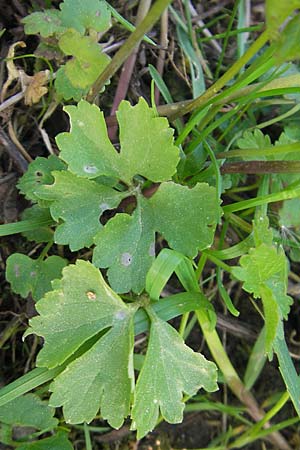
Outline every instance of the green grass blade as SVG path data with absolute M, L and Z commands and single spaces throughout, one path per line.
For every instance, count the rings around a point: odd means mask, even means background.
M 246 389 L 250 390 L 253 386 L 258 378 L 265 364 L 267 358 L 265 351 L 265 328 L 263 328 L 260 333 L 253 347 L 249 358 L 244 377 L 244 382 Z
M 55 224 L 55 222 L 51 220 L 23 220 L 18 222 L 5 224 L 0 225 L 0 235 L 1 237 L 24 232 L 29 231 L 40 228 L 40 227 L 51 226 Z
M 173 103 L 174 101 L 167 86 L 159 73 L 153 65 L 149 64 L 149 70 L 150 74 L 156 85 L 163 97 L 167 104 L 168 103 Z
M 131 32 L 135 31 L 136 27 L 127 20 L 120 14 L 116 10 L 116 9 L 111 6 L 108 2 L 105 2 L 113 17 L 127 30 Z M 145 35 L 143 38 L 144 41 L 156 47 L 157 47 L 157 45 L 152 39 Z
M 296 371 L 289 352 L 285 339 L 281 339 L 277 337 L 273 346 L 275 352 L 277 356 L 279 364 L 279 369 L 286 386 L 288 392 L 298 415 L 300 418 L 300 379 Z

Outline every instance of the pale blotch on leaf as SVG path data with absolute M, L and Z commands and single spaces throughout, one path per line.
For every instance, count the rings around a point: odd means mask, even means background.
M 86 294 L 87 298 L 90 300 L 96 300 L 97 296 L 96 296 L 95 292 L 91 291 L 87 291 Z
M 20 276 L 20 266 L 19 264 L 15 264 L 14 267 L 15 276 L 18 277 Z
M 126 318 L 126 312 L 124 311 L 117 311 L 115 315 L 115 319 L 118 320 L 122 321 L 123 320 Z
M 104 202 L 100 204 L 100 211 L 107 211 L 105 210 L 110 209 L 110 207 L 108 203 Z
M 37 275 L 36 271 L 32 271 L 31 273 L 30 271 L 30 276 L 33 277 L 35 277 Z
M 129 266 L 132 262 L 132 255 L 130 253 L 126 252 L 121 255 L 121 264 L 125 266 L 125 267 Z
M 84 172 L 91 174 L 93 174 L 97 172 L 97 170 L 98 170 L 96 166 L 92 165 L 85 165 L 83 168 Z
M 156 256 L 155 255 L 155 244 L 154 242 L 150 244 L 149 251 L 149 255 L 152 257 Z
M 80 121 L 78 121 L 77 124 L 79 127 L 84 127 L 84 122 Z

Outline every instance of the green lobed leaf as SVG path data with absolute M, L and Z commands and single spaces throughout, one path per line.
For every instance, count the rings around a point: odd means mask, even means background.
M 131 290 L 136 293 L 140 293 L 144 289 L 145 283 L 146 275 L 154 259 L 155 253 L 155 234 L 152 209 L 149 203 L 146 199 L 140 198 L 137 208 L 131 216 L 127 214 L 118 214 L 109 221 L 95 237 L 95 241 L 96 247 L 93 254 L 93 262 L 97 267 L 108 268 L 108 277 L 110 284 L 115 291 L 119 293 L 129 292 Z
M 85 89 L 91 86 L 96 80 L 100 74 L 109 63 L 111 58 L 102 51 L 101 47 L 88 36 L 82 36 L 75 30 L 69 29 L 59 38 L 59 48 L 67 55 L 73 56 L 73 58 L 68 61 L 64 67 L 64 71 L 65 75 L 73 86 L 80 89 Z
M 119 192 L 109 187 L 101 185 L 95 182 L 75 175 L 68 171 L 60 172 L 53 171 L 55 181 L 53 185 L 45 186 L 38 191 L 39 198 L 50 201 L 50 212 L 55 221 L 63 220 L 63 223 L 56 228 L 54 236 L 54 241 L 59 244 L 68 244 L 73 252 L 84 247 L 89 247 L 93 242 L 93 238 L 102 226 L 99 219 L 104 211 L 117 207 L 126 193 Z
M 34 300 L 38 300 L 45 295 L 45 293 L 52 289 L 51 282 L 53 280 L 61 277 L 62 270 L 66 265 L 66 260 L 58 256 L 53 255 L 42 261 L 32 259 L 26 255 L 18 253 L 14 253 L 7 258 L 6 278 L 10 283 L 14 292 L 18 293 L 25 299 L 31 291 Z
M 60 11 L 54 9 L 50 9 L 43 12 L 35 12 L 22 19 L 21 22 L 25 25 L 24 28 L 25 33 L 29 35 L 41 34 L 42 37 L 46 38 L 53 35 L 58 33 L 62 33 L 65 29 L 65 27 L 62 22 Z
M 123 304 L 114 315 L 111 329 L 84 354 L 68 365 L 67 369 L 58 376 L 49 388 L 53 393 L 49 401 L 52 406 L 63 406 L 64 419 L 69 423 L 91 422 L 97 414 L 100 406 L 102 419 L 107 420 L 112 427 L 119 428 L 130 411 L 131 392 L 134 386 L 133 353 L 133 317 L 136 307 L 131 308 Z
M 60 16 L 63 23 L 66 28 L 73 28 L 82 34 L 87 30 L 91 29 L 100 32 L 102 32 L 108 29 L 110 25 L 110 11 L 104 0 L 85 0 L 83 3 L 82 0 L 65 0 L 60 5 L 61 12 Z
M 217 390 L 217 369 L 214 363 L 208 361 L 200 354 L 187 347 L 182 339 L 175 329 L 160 319 L 151 311 L 151 324 L 149 342 L 145 360 L 137 382 L 132 413 L 132 428 L 137 430 L 137 438 L 141 439 L 156 426 L 160 411 L 164 419 L 171 423 L 178 423 L 182 421 L 184 405 L 182 399 L 183 393 L 193 395 L 202 387 L 210 392 Z
M 56 427 L 58 423 L 57 419 L 53 417 L 54 413 L 54 409 L 49 407 L 47 402 L 42 401 L 36 394 L 27 394 L 17 398 L 2 406 L 0 410 L 0 422 L 10 425 L 26 427 L 32 427 L 39 430 Z
M 66 168 L 64 163 L 55 155 L 52 155 L 47 158 L 41 157 L 37 157 L 33 162 L 29 164 L 27 172 L 21 177 L 19 181 L 17 186 L 21 192 L 29 200 L 38 201 L 38 197 L 36 195 L 36 191 L 40 186 L 49 184 L 53 184 L 54 179 L 51 172 L 55 170 L 60 172 Z
M 155 223 L 155 229 L 167 240 L 170 247 L 190 257 L 195 257 L 198 251 L 209 247 L 213 241 L 216 225 L 219 219 L 220 213 L 220 208 L 216 200 L 216 193 L 215 188 L 205 183 L 198 183 L 194 188 L 190 189 L 188 187 L 169 182 L 170 183 L 162 183 L 157 191 L 149 201 L 154 211 Z
M 253 294 L 255 298 L 261 298 L 263 302 L 265 316 L 266 330 L 266 352 L 271 352 L 273 342 L 276 337 L 280 323 L 283 318 L 287 318 L 292 300 L 286 293 L 287 287 L 287 260 L 282 250 L 263 243 L 256 248 L 249 249 L 249 255 L 245 255 L 240 258 L 240 267 L 233 267 L 232 274 L 240 280 L 244 282 L 243 289 Z
M 52 368 L 61 364 L 79 348 L 83 343 L 103 330 L 111 326 L 116 313 L 123 309 L 123 302 L 105 283 L 99 270 L 90 263 L 82 260 L 77 260 L 76 265 L 69 265 L 63 271 L 63 277 L 61 281 L 62 288 L 48 293 L 35 305 L 39 315 L 30 320 L 30 327 L 24 336 L 34 333 L 44 338 L 45 343 L 37 358 L 37 366 Z
M 124 181 L 130 184 L 134 175 L 140 175 L 154 182 L 159 182 L 169 180 L 174 175 L 179 159 L 179 149 L 173 144 L 173 135 L 174 131 L 169 126 L 167 119 L 162 117 L 157 117 L 155 111 L 149 107 L 144 99 L 140 98 L 137 105 L 132 106 L 126 101 L 122 101 L 116 114 L 119 123 L 120 131 L 120 140 L 121 148 L 120 157 L 121 161 L 120 170 L 120 178 Z
M 245 157 L 241 159 L 248 160 L 264 160 L 266 159 L 264 155 L 263 149 L 266 148 L 273 147 L 269 136 L 263 134 L 261 130 L 256 129 L 253 131 L 245 131 L 242 137 L 237 140 L 237 144 L 240 149 L 262 149 L 262 153 L 260 157 L 254 156 L 256 157 Z
M 71 124 L 71 128 L 70 132 L 60 133 L 56 138 L 57 145 L 61 151 L 59 156 L 69 165 L 69 170 L 82 177 L 95 178 L 102 175 L 117 177 L 119 170 L 118 154 L 109 139 L 103 114 L 96 105 L 92 105 L 82 99 L 77 106 L 69 106 L 64 108 L 70 117 Z
M 299 44 L 300 36 L 300 15 L 298 12 L 288 23 L 283 30 L 279 35 L 278 42 L 275 54 L 276 63 L 279 65 L 283 63 L 283 62 L 297 60 L 300 58 Z
M 277 34 L 279 28 L 288 17 L 295 9 L 300 7 L 300 0 L 266 0 L 266 8 L 265 6 L 266 14 L 266 20 L 267 28 L 273 38 L 278 38 L 278 32 Z
M 56 73 L 56 77 L 54 83 L 56 92 L 58 96 L 66 100 L 70 100 L 73 99 L 78 102 L 86 95 L 88 94 L 89 87 L 85 89 L 76 88 L 71 82 L 68 78 L 65 73 L 65 66 L 61 66 Z
M 35 204 L 33 206 L 24 210 L 22 214 L 22 220 L 29 220 L 40 221 L 44 222 L 48 220 L 52 220 L 50 212 L 48 208 L 41 208 L 39 205 Z M 45 242 L 50 242 L 53 238 L 53 231 L 47 226 L 41 226 L 40 228 L 23 232 L 22 235 L 31 241 L 34 241 L 38 243 Z
M 18 450 L 73 450 L 73 447 L 71 443 L 68 439 L 68 434 L 62 431 L 58 431 L 55 435 L 47 438 L 32 442 L 25 443 L 17 446 Z

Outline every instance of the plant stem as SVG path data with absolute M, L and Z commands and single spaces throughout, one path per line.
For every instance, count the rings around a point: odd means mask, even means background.
M 258 406 L 254 397 L 244 386 L 227 355 L 224 349 L 217 333 L 215 330 L 211 330 L 210 322 L 206 310 L 197 310 L 196 312 L 197 318 L 206 340 L 208 346 L 228 385 L 232 391 L 247 408 L 250 416 L 256 421 L 260 421 L 264 418 L 265 414 Z M 283 437 L 277 432 L 270 434 L 269 438 L 276 447 L 276 448 L 284 450 L 291 450 L 290 447 Z M 268 424 L 263 424 L 267 427 L 268 427 Z
M 220 91 L 244 66 L 261 48 L 265 45 L 269 38 L 269 34 L 266 29 L 258 38 L 249 48 L 240 59 L 233 64 L 216 82 L 201 95 L 189 103 L 181 109 L 181 111 L 174 113 L 176 114 L 171 115 L 170 120 L 173 120 L 190 112 L 202 106 L 206 103 Z
M 234 173 L 257 174 L 287 173 L 300 173 L 300 165 L 299 161 L 284 161 L 280 160 L 276 161 L 262 161 L 256 160 L 258 161 L 237 162 L 229 163 L 224 163 L 220 169 L 221 174 Z
M 125 43 L 114 56 L 110 63 L 99 76 L 93 85 L 87 98 L 91 103 L 95 98 L 102 89 L 107 81 L 112 77 L 121 66 L 144 36 L 152 27 L 166 8 L 173 0 L 157 0 L 150 10 L 148 14 L 129 37 Z

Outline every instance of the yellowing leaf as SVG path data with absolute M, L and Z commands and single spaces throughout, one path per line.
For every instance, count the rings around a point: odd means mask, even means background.
M 105 67 L 109 64 L 110 60 L 109 56 L 102 52 L 100 45 L 96 43 L 88 36 L 81 36 L 77 31 L 70 29 L 65 32 L 61 37 L 59 41 L 59 47 L 65 54 L 73 56 L 73 58 L 67 62 L 64 68 L 65 74 L 75 88 L 84 89 L 91 86 L 96 80 Z

